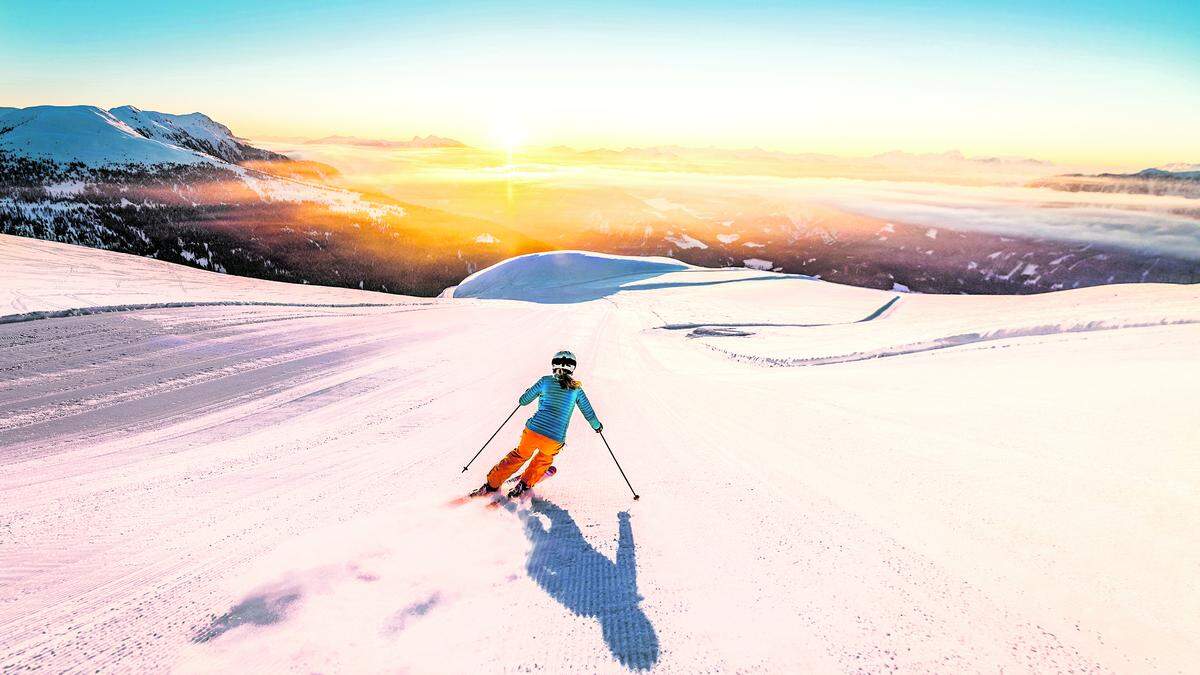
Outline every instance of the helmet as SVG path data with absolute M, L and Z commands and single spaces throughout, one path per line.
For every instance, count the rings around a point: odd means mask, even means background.
M 556 353 L 552 360 L 552 371 L 555 376 L 560 378 L 570 376 L 573 372 L 576 366 L 576 359 L 574 353 L 564 350 Z

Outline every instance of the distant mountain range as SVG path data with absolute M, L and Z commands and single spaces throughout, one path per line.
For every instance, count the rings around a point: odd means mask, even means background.
M 1071 192 L 1092 192 L 1169 195 L 1200 199 L 1200 164 L 1172 164 L 1161 167 L 1149 168 L 1133 173 L 1069 174 L 1033 181 L 1030 185 L 1034 187 L 1042 187 Z
M 1007 167 L 1014 168 L 1018 167 L 1042 171 L 1054 165 L 1050 162 L 1023 157 L 969 157 L 957 150 L 938 153 L 912 153 L 896 150 L 861 158 L 853 158 L 821 153 L 800 153 L 768 150 L 757 147 L 752 148 L 732 149 L 712 147 L 702 148 L 673 145 L 664 146 L 628 147 L 622 150 L 604 148 L 578 150 L 565 146 L 557 146 L 548 149 L 560 153 L 571 153 L 594 158 L 620 158 L 653 160 L 662 159 L 685 159 L 713 158 L 749 161 L 815 162 L 824 164 L 854 162 L 861 164 L 962 165 L 991 169 Z
M 322 138 L 306 141 L 307 144 L 345 145 L 350 146 L 388 149 L 451 148 L 469 147 L 463 143 L 453 139 L 430 135 L 424 137 L 416 136 L 409 140 L 365 139 L 351 136 L 331 135 Z
M 1041 160 L 1019 157 L 970 157 L 956 150 L 939 153 L 914 153 L 894 151 L 863 157 L 852 157 L 829 154 L 769 150 L 757 147 L 736 149 L 712 147 L 704 148 L 665 145 L 644 147 L 629 147 L 619 150 L 604 148 L 577 150 L 563 145 L 544 149 L 567 160 L 619 166 L 644 165 L 648 168 L 728 175 L 757 175 L 789 177 L 840 178 L 879 180 L 927 181 L 971 185 L 994 184 L 1018 185 L 1056 172 L 1054 164 Z
M 21 109 L 0 108 L 0 232 L 128 252 L 217 271 L 270 279 L 426 295 L 433 295 L 484 265 L 538 248 L 538 243 L 492 223 L 321 184 L 336 169 L 312 162 L 294 162 L 285 156 L 249 145 L 221 124 L 200 113 L 173 115 L 124 106 L 107 110 L 92 106 L 39 106 Z

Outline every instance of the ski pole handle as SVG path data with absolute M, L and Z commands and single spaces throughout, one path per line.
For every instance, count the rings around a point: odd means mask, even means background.
M 500 431 L 521 407 L 519 403 L 518 405 L 509 415 L 483 445 L 480 449 L 463 468 L 462 471 L 464 473 L 468 470 L 469 466 L 474 462 L 486 447 L 495 437 Z

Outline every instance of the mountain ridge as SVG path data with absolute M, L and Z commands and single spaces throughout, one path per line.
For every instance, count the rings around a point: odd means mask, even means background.
M 0 153 L 64 164 L 76 163 L 95 168 L 137 164 L 150 166 L 165 164 L 185 165 L 222 163 L 237 164 L 246 161 L 290 161 L 284 155 L 254 147 L 235 136 L 229 128 L 200 113 L 181 115 L 142 110 L 128 104 L 107 110 L 92 105 L 44 106 L 0 109 Z
M 1145 169 L 1132 173 L 1066 174 L 1033 181 L 1029 187 L 1043 187 L 1062 191 L 1164 195 L 1178 196 L 1200 200 L 1200 164 L 1174 163 Z

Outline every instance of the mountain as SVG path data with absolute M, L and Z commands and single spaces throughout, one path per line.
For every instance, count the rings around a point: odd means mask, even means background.
M 431 295 L 474 271 L 509 256 L 538 249 L 536 242 L 497 224 L 321 184 L 337 171 L 320 163 L 291 161 L 283 155 L 253 147 L 204 114 L 173 115 L 126 106 L 105 110 L 92 106 L 40 106 L 0 110 L 0 232 L 132 253 L 216 271 L 275 280 Z
M 1158 167 L 1159 170 L 1171 172 L 1181 172 L 1185 173 L 1200 172 L 1200 164 L 1194 163 L 1172 163 Z
M 409 140 L 366 139 L 351 136 L 333 135 L 317 139 L 306 141 L 307 144 L 343 145 L 350 146 L 388 149 L 449 148 L 463 148 L 468 147 L 463 143 L 454 139 L 428 135 L 424 137 L 415 136 Z
M 1047 178 L 1032 182 L 1030 186 L 1073 192 L 1091 192 L 1166 195 L 1200 199 L 1200 164 L 1177 163 L 1158 167 L 1149 168 L 1133 173 L 1069 174 Z
M 138 164 L 148 166 L 163 164 L 217 166 L 222 158 L 207 153 L 201 149 L 180 144 L 180 140 L 195 141 L 190 145 L 201 145 L 201 139 L 194 139 L 181 129 L 177 130 L 175 141 L 169 141 L 165 126 L 158 125 L 159 136 L 152 136 L 149 129 L 138 130 L 112 112 L 92 106 L 37 106 L 23 109 L 10 109 L 0 117 L 0 152 L 7 156 L 63 164 L 80 164 L 90 167 Z M 138 121 L 138 116 L 128 115 L 130 119 Z
M 1136 173 L 1131 176 L 1115 174 L 1100 174 L 1104 177 L 1114 176 L 1121 177 L 1137 177 L 1151 179 L 1161 179 L 1191 181 L 1200 181 L 1200 167 L 1193 165 L 1176 164 L 1170 166 L 1177 167 L 1187 167 L 1178 169 L 1158 168 L 1148 168 Z
M 235 137 L 229 129 L 201 113 L 193 113 L 185 115 L 173 115 L 150 111 L 143 111 L 131 106 L 122 106 L 108 111 L 115 117 L 125 123 L 145 137 L 191 149 L 233 163 L 252 161 L 287 161 L 287 156 L 253 147 Z

